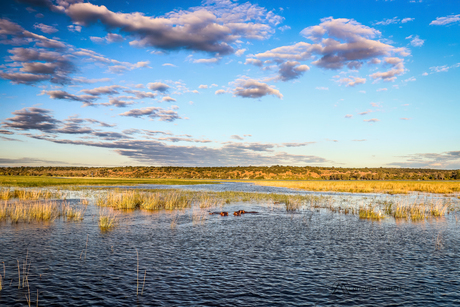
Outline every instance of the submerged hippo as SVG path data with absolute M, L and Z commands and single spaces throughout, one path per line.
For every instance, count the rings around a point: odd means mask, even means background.
M 210 215 L 215 215 L 213 214 L 224 216 L 228 216 L 228 212 L 209 212 Z

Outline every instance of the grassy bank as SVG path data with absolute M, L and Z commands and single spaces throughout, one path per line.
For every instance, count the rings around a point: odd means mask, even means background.
M 0 186 L 9 187 L 35 187 L 58 186 L 81 185 L 92 185 L 96 186 L 105 185 L 109 186 L 116 185 L 126 185 L 149 184 L 176 185 L 210 184 L 214 184 L 218 183 L 217 181 L 203 180 L 164 179 L 143 179 L 121 178 L 67 178 L 45 177 L 21 176 L 0 176 Z
M 460 181 L 375 181 L 252 181 L 254 184 L 264 186 L 283 187 L 301 190 L 314 191 L 349 192 L 352 193 L 374 193 L 397 194 L 406 194 L 410 192 L 420 192 L 446 194 L 456 193 L 460 192 Z

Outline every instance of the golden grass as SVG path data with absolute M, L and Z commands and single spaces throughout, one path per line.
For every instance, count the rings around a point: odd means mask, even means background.
M 380 220 L 384 218 L 385 218 L 385 216 L 380 209 L 378 209 L 371 204 L 369 206 L 363 207 L 359 209 L 359 218 L 363 219 Z
M 15 198 L 22 200 L 37 200 L 42 199 L 61 198 L 62 194 L 59 192 L 52 192 L 48 190 L 33 190 L 17 189 L 13 190 L 9 189 L 5 189 L 1 188 L 0 191 L 0 199 L 5 200 L 9 200 Z
M 346 192 L 353 193 L 375 193 L 398 194 L 406 194 L 410 192 L 421 192 L 432 193 L 449 194 L 457 192 L 460 192 L 460 181 L 433 181 L 429 182 L 413 181 L 253 181 L 254 184 L 264 186 L 282 187 L 296 189 L 300 190 L 317 191 Z
M 13 223 L 25 222 L 29 223 L 33 221 L 52 221 L 60 217 L 64 217 L 70 220 L 83 220 L 84 209 L 79 209 L 71 206 L 64 202 L 46 201 L 9 202 L 5 201 L 0 207 L 0 220 L 9 220 Z
M 426 219 L 430 217 L 439 217 L 443 216 L 447 214 L 451 203 L 448 201 L 437 200 L 433 202 L 427 202 L 425 201 L 419 202 L 416 200 L 411 203 L 400 201 L 395 202 L 397 203 L 390 202 L 384 204 L 384 212 L 389 215 L 397 219 L 405 219 L 414 221 L 418 221 Z M 453 207 L 452 210 L 456 210 Z
M 101 230 L 104 231 L 110 230 L 117 226 L 118 222 L 118 218 L 116 214 L 112 211 L 102 210 L 99 213 L 98 224 Z
M 114 190 L 100 195 L 96 200 L 96 205 L 103 207 L 110 207 L 116 209 L 134 209 L 157 210 L 173 210 L 190 208 L 195 205 L 201 208 L 211 208 L 220 207 L 233 202 L 267 202 L 283 204 L 287 211 L 295 211 L 308 204 L 320 203 L 329 198 L 322 196 L 270 194 L 260 193 L 235 192 L 231 191 L 221 192 L 200 192 L 180 190 L 159 190 L 152 192 L 133 190 L 124 191 L 118 190 Z

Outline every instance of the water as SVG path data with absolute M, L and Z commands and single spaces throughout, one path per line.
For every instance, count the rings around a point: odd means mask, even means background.
M 271 204 L 236 203 L 223 207 L 230 212 L 240 209 L 260 212 L 250 215 L 221 217 L 192 209 L 172 213 L 142 211 L 120 212 L 120 226 L 111 231 L 101 233 L 96 218 L 100 209 L 90 204 L 82 222 L 70 222 L 59 220 L 49 223 L 37 223 L 12 225 L 8 222 L 0 223 L 0 263 L 5 262 L 6 274 L 0 296 L 0 306 L 26 306 L 27 287 L 18 290 L 18 259 L 21 269 L 27 253 L 30 261 L 29 282 L 31 304 L 35 305 L 38 288 L 40 306 L 191 306 L 202 305 L 225 306 L 306 306 L 347 305 L 352 306 L 423 305 L 438 306 L 459 304 L 460 232 L 454 214 L 417 223 L 388 219 L 378 222 L 360 220 L 357 216 L 334 213 L 324 209 L 307 209 L 296 213 L 286 212 L 285 207 Z M 200 189 L 194 185 L 190 189 Z

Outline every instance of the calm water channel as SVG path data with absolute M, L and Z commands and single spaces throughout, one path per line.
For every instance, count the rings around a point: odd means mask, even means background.
M 196 208 L 178 212 L 118 211 L 120 222 L 118 227 L 105 233 L 100 230 L 96 220 L 100 209 L 90 202 L 82 222 L 70 222 L 59 219 L 49 223 L 20 223 L 0 222 L 0 274 L 4 276 L 0 293 L 0 306 L 27 306 L 26 296 L 30 294 L 31 306 L 35 306 L 38 294 L 38 306 L 324 306 L 328 305 L 361 306 L 452 306 L 460 304 L 460 229 L 455 214 L 419 222 L 397 221 L 389 218 L 381 221 L 360 220 L 358 216 L 335 213 L 325 209 L 306 209 L 294 213 L 286 211 L 283 206 L 266 203 L 233 203 L 223 207 L 230 212 L 240 209 L 260 212 L 252 215 L 222 217 L 208 214 L 197 215 Z M 186 189 L 233 190 L 286 193 L 304 193 L 280 188 L 258 187 L 245 184 L 224 184 L 208 186 L 190 186 Z M 18 266 L 22 278 L 26 256 L 28 260 L 28 277 L 23 288 L 18 276 Z M 72 192 L 68 201 L 77 204 L 78 192 Z M 338 197 L 359 198 L 364 196 L 334 193 Z M 141 188 L 158 188 L 156 185 Z

